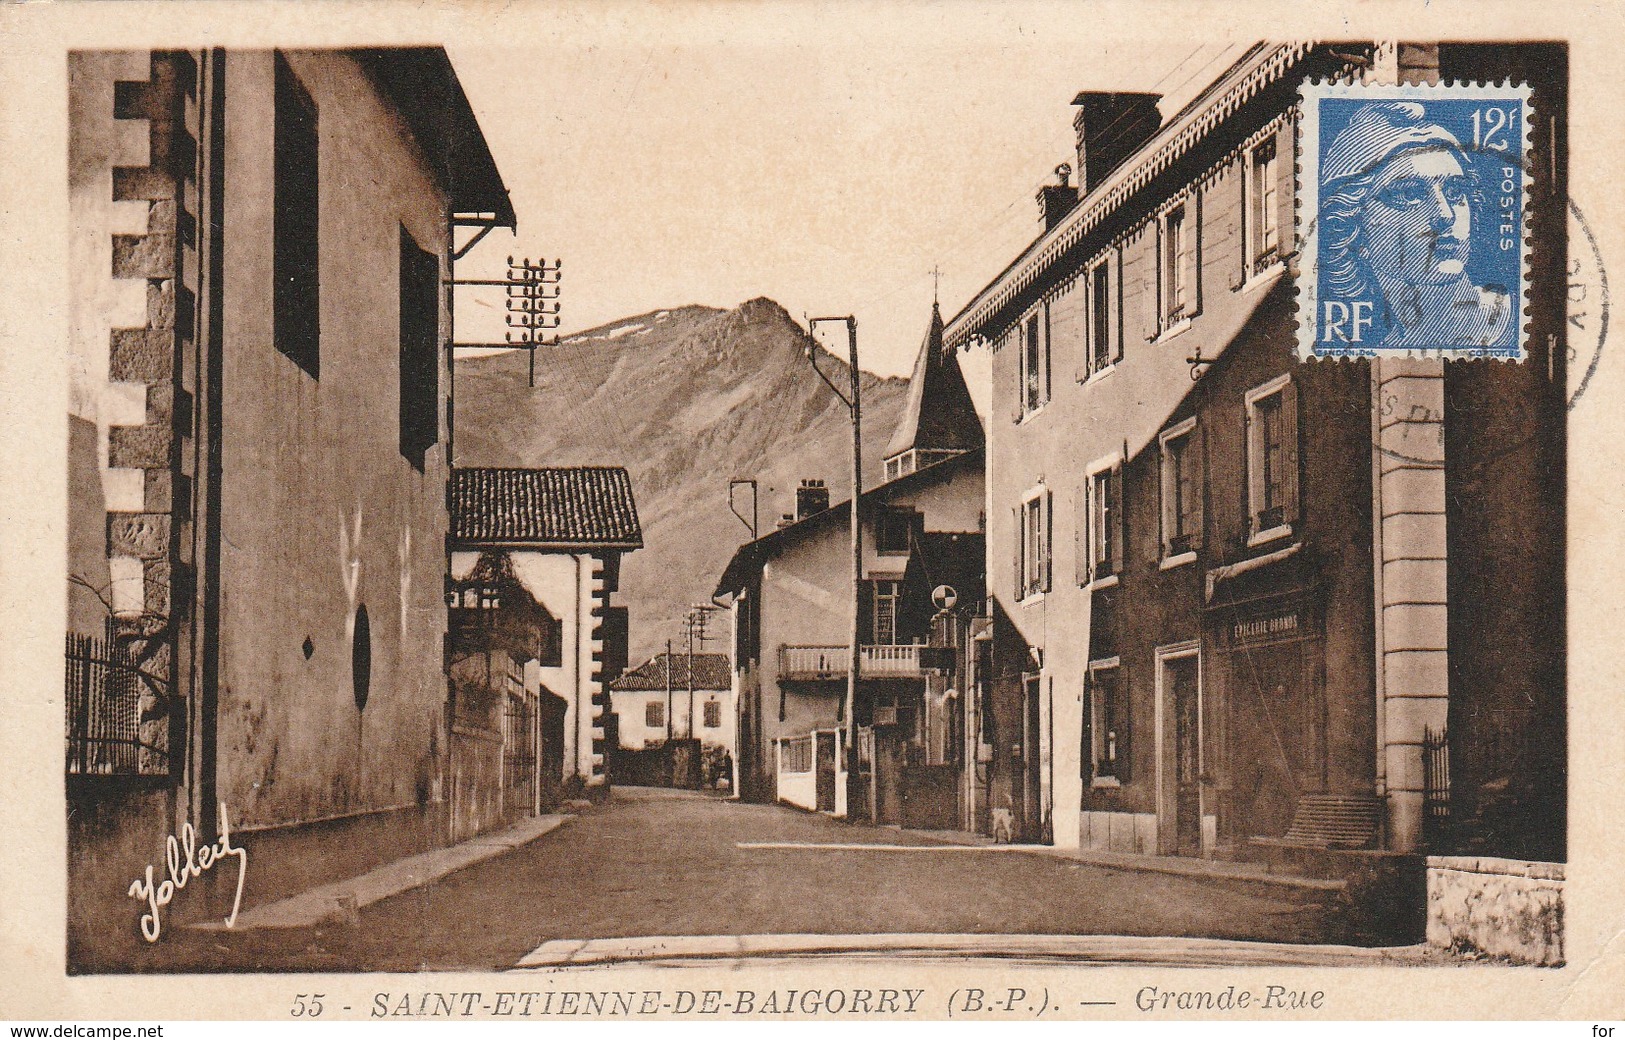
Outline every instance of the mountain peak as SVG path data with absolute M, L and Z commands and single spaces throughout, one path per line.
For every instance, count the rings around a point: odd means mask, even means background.
M 521 351 L 458 362 L 456 463 L 461 466 L 523 466 L 618 465 L 630 470 L 646 547 L 627 556 L 622 576 L 623 599 L 631 609 L 633 652 L 645 658 L 676 633 L 690 604 L 705 600 L 731 553 L 750 534 L 728 508 L 727 480 L 734 477 L 757 480 L 759 534 L 771 530 L 774 518 L 793 507 L 794 490 L 802 478 L 824 479 L 836 499 L 849 495 L 850 414 L 806 361 L 807 332 L 773 299 L 759 296 L 728 310 L 696 306 L 659 310 L 602 324 L 535 353 L 535 388 L 529 382 L 529 358 Z M 878 481 L 883 448 L 904 410 L 907 381 L 862 374 L 867 486 Z M 844 388 L 844 358 L 820 350 L 819 368 Z M 740 491 L 739 507 L 749 515 L 748 493 Z M 844 354 L 844 333 L 829 339 Z

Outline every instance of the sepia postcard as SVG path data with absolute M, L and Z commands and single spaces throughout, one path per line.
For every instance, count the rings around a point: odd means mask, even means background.
M 1624 368 L 1610 356 L 1609 266 L 1625 261 L 1617 119 L 1625 30 L 1619 10 L 1591 4 L 1089 2 L 235 3 L 24 4 L 0 11 L 6 500 L 5 879 L 0 1010 L 15 1021 L 656 1022 L 1421 1019 L 1614 1021 L 1624 1016 L 1619 598 Z

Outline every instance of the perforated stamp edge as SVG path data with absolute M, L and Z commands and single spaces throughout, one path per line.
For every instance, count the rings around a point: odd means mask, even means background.
M 1464 83 L 1452 81 L 1424 84 L 1373 84 L 1344 80 L 1307 79 L 1300 85 L 1296 136 L 1294 232 L 1295 239 L 1294 302 L 1298 360 L 1303 361 L 1332 361 L 1379 357 L 1458 360 L 1489 360 L 1520 363 L 1528 358 L 1530 259 L 1534 230 L 1530 225 L 1531 200 L 1532 88 L 1526 83 Z M 1523 136 L 1517 163 L 1521 178 L 1519 225 L 1520 244 L 1518 302 L 1519 331 L 1511 348 L 1456 347 L 1421 349 L 1341 348 L 1330 350 L 1316 347 L 1314 318 L 1319 302 L 1319 103 L 1326 98 L 1381 100 L 1424 100 L 1444 97 L 1518 102 Z

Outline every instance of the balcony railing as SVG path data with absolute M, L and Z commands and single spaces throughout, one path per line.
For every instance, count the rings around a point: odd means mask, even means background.
M 832 680 L 845 678 L 849 668 L 849 651 L 846 646 L 829 645 L 825 646 L 783 646 L 780 650 L 780 677 L 793 680 Z M 915 678 L 923 676 L 920 657 L 921 645 L 865 645 L 860 648 L 860 678 Z

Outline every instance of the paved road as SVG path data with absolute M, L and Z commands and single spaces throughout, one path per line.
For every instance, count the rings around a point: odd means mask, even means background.
M 166 966 L 205 970 L 390 970 L 507 968 L 548 940 L 703 934 L 998 933 L 1198 936 L 1283 942 L 1321 942 L 1333 938 L 1333 915 L 1320 897 L 1210 879 L 1121 871 L 1034 853 L 944 847 L 933 839 L 893 829 L 856 826 L 782 807 L 741 804 L 709 795 L 622 788 L 611 803 L 593 809 L 537 842 L 362 910 L 356 926 L 192 936 L 170 948 Z M 903 848 L 819 848 L 820 844 Z

